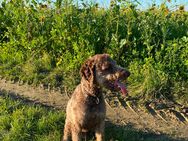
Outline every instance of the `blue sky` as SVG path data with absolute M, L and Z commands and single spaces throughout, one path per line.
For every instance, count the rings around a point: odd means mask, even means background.
M 159 5 L 165 1 L 166 1 L 166 3 L 170 9 L 174 10 L 176 8 L 173 6 L 180 5 L 184 5 L 186 10 L 188 11 L 188 0 L 136 0 L 142 5 L 138 5 L 138 8 L 142 10 L 146 9 L 152 5 L 154 3 L 158 5 Z M 105 7 L 109 7 L 110 1 L 111 0 L 74 0 L 77 1 L 87 1 L 87 2 L 91 1 L 96 2 L 100 4 L 100 6 Z M 3 0 L 0 0 L 0 5 L 2 1 Z M 50 0 L 54 2 L 55 1 L 57 0 Z M 135 0 L 128 0 L 131 1 L 137 1 Z M 36 0 L 39 1 L 44 1 L 42 0 Z M 169 1 L 171 2 L 168 2 Z
M 154 3 L 158 5 L 159 5 L 165 1 L 168 1 L 166 0 L 136 0 L 139 1 L 141 5 L 139 5 L 139 8 L 143 9 L 147 9 L 145 8 L 149 7 Z M 170 8 L 174 9 L 174 6 L 177 5 L 185 5 L 187 11 L 188 9 L 188 0 L 169 0 L 172 2 L 166 2 L 170 9 L 172 9 Z M 96 2 L 100 3 L 101 6 L 108 7 L 110 2 L 110 0 L 96 0 Z

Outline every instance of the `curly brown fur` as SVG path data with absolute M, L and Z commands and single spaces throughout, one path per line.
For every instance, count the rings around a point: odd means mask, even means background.
M 105 118 L 106 110 L 104 98 L 102 94 L 102 87 L 112 90 L 119 90 L 120 88 L 115 84 L 116 82 L 120 85 L 119 81 L 127 78 L 130 74 L 129 72 L 122 68 L 118 66 L 114 60 L 110 58 L 110 56 L 106 54 L 98 54 L 88 59 L 82 66 L 80 71 L 81 79 L 81 83 L 77 86 L 70 99 L 68 103 L 66 111 L 67 115 L 65 123 L 63 141 L 68 141 L 71 135 L 72 137 L 72 141 L 80 141 L 82 132 L 93 131 L 95 132 L 96 140 L 99 141 L 104 141 L 104 134 Z

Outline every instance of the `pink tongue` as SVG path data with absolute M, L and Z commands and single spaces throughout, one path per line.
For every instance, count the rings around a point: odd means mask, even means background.
M 117 80 L 115 81 L 115 85 L 119 87 L 121 90 L 122 94 L 126 96 L 128 92 L 125 86 L 123 85 L 125 84 L 123 84 Z

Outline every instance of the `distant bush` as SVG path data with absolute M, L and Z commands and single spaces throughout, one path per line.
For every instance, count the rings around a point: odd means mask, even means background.
M 68 87 L 71 91 L 79 81 L 79 69 L 84 60 L 90 56 L 99 53 L 108 53 L 121 65 L 130 69 L 132 74 L 129 80 L 129 87 L 133 95 L 142 95 L 146 98 L 152 98 L 163 97 L 176 99 L 181 98 L 185 99 L 188 98 L 188 13 L 182 8 L 175 11 L 170 11 L 164 3 L 159 7 L 153 6 L 144 11 L 139 11 L 133 3 L 111 3 L 110 8 L 101 8 L 96 4 L 89 4 L 84 3 L 80 5 L 75 4 L 71 1 L 57 1 L 53 3 L 39 4 L 36 0 L 29 1 L 17 0 L 7 1 L 5 0 L 0 8 L 0 47 L 1 51 L 0 56 L 0 75 L 4 76 L 13 80 L 21 80 L 32 84 L 49 83 L 54 87 Z M 139 93 L 134 92 L 135 87 L 140 90 Z

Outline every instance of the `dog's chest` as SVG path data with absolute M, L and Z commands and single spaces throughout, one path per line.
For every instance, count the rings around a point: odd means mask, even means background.
M 104 122 L 105 116 L 105 112 L 104 108 L 102 111 L 100 108 L 96 107 L 92 107 L 92 108 L 86 110 L 85 113 L 83 120 L 83 128 L 86 129 L 92 129 L 96 128 L 97 124 L 98 126 L 103 120 Z
M 105 117 L 105 113 L 106 111 L 104 102 L 99 103 L 94 105 L 87 105 L 85 111 L 83 123 L 83 128 L 87 129 L 91 129 L 96 128 L 96 126 L 100 124 L 103 120 L 104 122 Z

